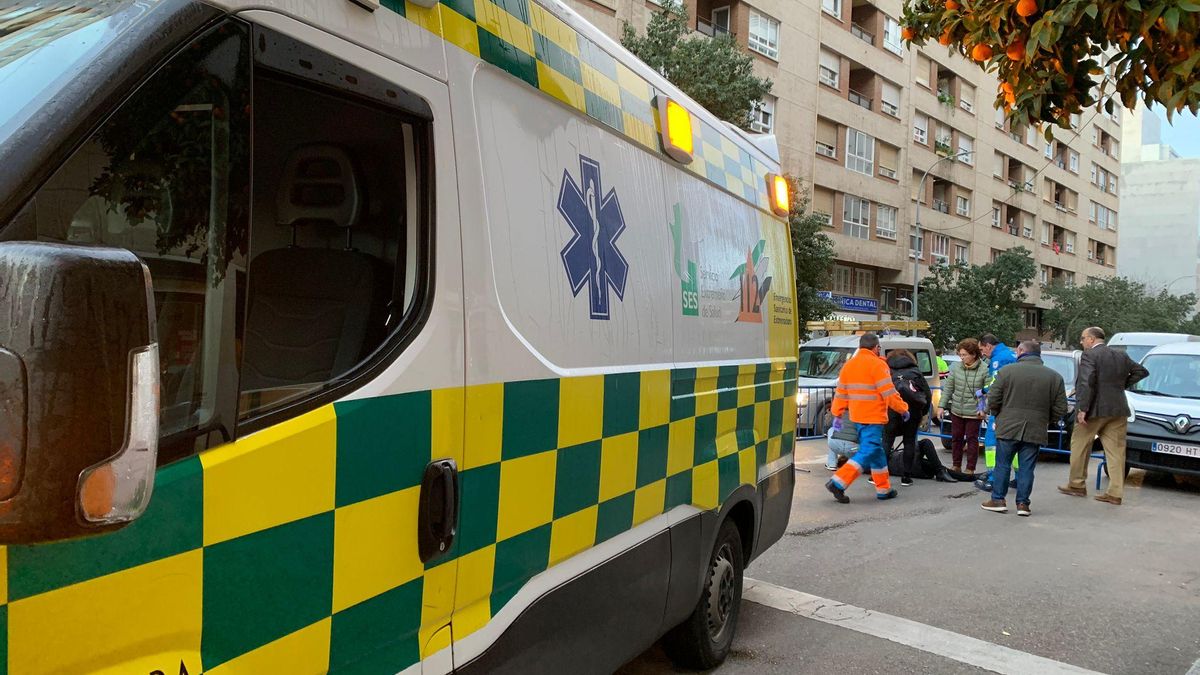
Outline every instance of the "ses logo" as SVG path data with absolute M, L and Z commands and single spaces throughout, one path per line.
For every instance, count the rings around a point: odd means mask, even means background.
M 565 169 L 558 202 L 558 210 L 573 231 L 573 236 L 560 253 L 573 295 L 577 296 L 585 285 L 589 287 L 590 319 L 606 320 L 610 318 L 610 288 L 623 301 L 629 269 L 628 263 L 616 246 L 616 241 L 626 227 L 616 192 L 611 188 L 606 195 L 602 190 L 600 163 L 580 155 L 580 184 Z

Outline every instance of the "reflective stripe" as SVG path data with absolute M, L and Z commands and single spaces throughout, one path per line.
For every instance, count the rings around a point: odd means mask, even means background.
M 848 383 L 840 385 L 847 389 L 852 389 L 872 391 L 876 389 L 878 385 L 863 384 Z
M 892 395 L 898 395 L 897 390 L 893 387 L 889 387 L 888 389 L 879 391 L 879 395 L 886 398 Z
M 849 400 L 870 401 L 877 401 L 879 400 L 877 396 L 869 394 L 852 394 L 842 397 Z
M 892 384 L 892 380 L 891 377 L 887 377 L 880 380 L 875 383 L 872 387 L 877 389 L 883 386 Z

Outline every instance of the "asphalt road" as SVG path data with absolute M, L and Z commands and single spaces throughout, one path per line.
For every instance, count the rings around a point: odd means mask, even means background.
M 1103 673 L 1184 674 L 1200 662 L 1200 486 L 1132 470 L 1121 507 L 1111 506 L 1088 499 L 1059 495 L 1054 486 L 1066 483 L 1066 462 L 1039 462 L 1029 518 L 985 512 L 978 507 L 985 495 L 968 485 L 918 480 L 895 500 L 879 503 L 864 480 L 850 487 L 851 504 L 838 505 L 822 487 L 830 473 L 823 468 L 823 443 L 810 442 L 797 446 L 797 487 L 787 535 L 748 568 L 747 577 L 870 610 L 874 610 L 1049 659 Z M 719 673 L 954 673 L 987 672 L 966 663 L 843 627 L 744 601 L 734 651 Z M 676 672 L 657 647 L 619 670 L 622 675 Z

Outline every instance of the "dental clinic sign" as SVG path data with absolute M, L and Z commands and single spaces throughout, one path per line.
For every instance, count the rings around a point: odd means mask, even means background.
M 839 308 L 845 311 L 861 313 L 868 313 L 872 314 L 877 313 L 878 307 L 877 301 L 873 299 L 835 294 L 829 291 L 817 291 L 818 297 L 830 300 Z

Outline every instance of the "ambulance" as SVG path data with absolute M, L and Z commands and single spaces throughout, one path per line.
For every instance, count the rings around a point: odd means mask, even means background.
M 662 638 L 668 654 L 684 667 L 714 668 L 728 653 L 737 623 L 744 567 L 782 536 L 792 504 L 797 342 L 787 192 L 772 145 L 723 123 L 555 0 L 31 0 L 0 3 L 0 542 L 0 671 L 11 673 L 609 673 Z

